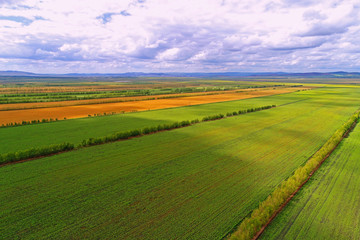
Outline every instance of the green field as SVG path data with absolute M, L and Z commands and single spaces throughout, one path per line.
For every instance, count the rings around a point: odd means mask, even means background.
M 262 235 L 262 239 L 360 239 L 360 217 L 359 213 L 360 205 L 360 145 L 360 128 L 358 125 L 348 138 L 344 139 L 333 153 L 324 163 L 311 179 L 291 201 L 286 207 L 275 219 Z
M 307 98 L 306 92 L 302 92 L 298 94 L 287 94 L 265 97 L 234 101 L 208 104 L 150 111 L 112 115 L 79 119 L 73 119 L 49 123 L 5 128 L 0 128 L 0 135 L 3 136 L 0 140 L 0 153 L 12 152 L 33 147 L 44 146 L 66 142 L 70 142 L 76 144 L 80 143 L 83 139 L 87 139 L 91 137 L 100 137 L 117 132 L 144 128 L 172 122 L 197 119 L 201 120 L 203 117 L 217 114 L 249 109 L 247 108 L 260 107 L 266 105 L 279 105 L 303 100 Z
M 223 114 L 230 112 L 268 105 L 280 105 L 305 101 L 310 101 L 323 102 L 328 105 L 357 106 L 358 101 L 358 96 L 360 96 L 360 88 L 338 87 L 326 87 L 300 92 L 263 97 L 235 101 L 207 104 L 168 109 L 141 112 L 89 118 L 77 119 L 41 124 L 4 128 L 0 128 L 0 153 L 13 152 L 34 147 L 44 146 L 66 142 L 78 144 L 84 139 L 92 137 L 100 137 L 117 132 L 144 128 L 177 121 L 201 119 L 206 116 L 222 113 Z
M 134 117 L 140 118 L 138 125 L 145 120 L 156 123 L 180 118 L 191 119 L 197 114 L 210 115 L 227 111 L 224 106 L 237 109 L 245 103 L 262 105 L 292 103 L 271 109 L 210 122 L 124 141 L 95 146 L 23 163 L 0 167 L 0 231 L 3 238 L 36 239 L 43 238 L 102 239 L 162 239 L 166 238 L 195 239 L 218 239 L 226 235 L 285 179 L 323 145 L 327 140 L 349 117 L 360 105 L 359 88 L 323 88 L 310 91 L 239 101 L 190 107 L 99 118 L 75 120 L 67 123 L 86 122 L 99 126 L 109 119 L 119 120 L 118 126 L 122 125 L 121 117 L 129 118 L 126 128 L 130 128 Z M 38 127 L 66 125 L 66 121 L 5 129 L 33 129 L 34 133 Z M 103 131 L 86 127 L 73 136 L 83 139 L 82 131 L 105 135 Z M 57 132 L 53 133 L 52 138 L 67 138 L 61 127 Z M 24 138 L 19 137 L 16 142 L 20 145 Z M 108 126 L 109 131 L 115 126 Z

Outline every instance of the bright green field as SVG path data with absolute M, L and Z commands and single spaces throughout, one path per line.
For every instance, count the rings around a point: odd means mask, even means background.
M 13 152 L 39 146 L 44 146 L 66 142 L 77 144 L 83 140 L 92 137 L 100 137 L 117 132 L 143 128 L 171 122 L 186 120 L 201 119 L 205 116 L 236 111 L 256 107 L 268 105 L 280 105 L 304 100 L 309 101 L 309 100 L 324 101 L 328 104 L 334 105 L 355 106 L 359 102 L 360 88 L 347 88 L 343 87 L 335 88 L 329 87 L 293 93 L 235 101 L 200 105 L 135 113 L 70 120 L 42 124 L 5 128 L 0 128 L 0 153 Z
M 4 128 L 0 128 L 0 153 L 12 152 L 37 146 L 46 146 L 52 144 L 67 142 L 78 144 L 84 139 L 92 137 L 100 137 L 111 134 L 115 132 L 139 129 L 146 127 L 157 126 L 160 124 L 186 120 L 201 119 L 206 116 L 242 110 L 255 107 L 259 107 L 267 105 L 277 105 L 302 100 L 301 96 L 294 94 L 285 94 L 275 96 L 256 98 L 243 100 L 199 105 L 177 108 L 141 112 L 97 117 L 78 119 L 74 119 L 49 123 L 24 126 Z
M 41 239 L 45 238 L 62 239 L 165 239 L 217 239 L 223 237 L 273 191 L 276 186 L 309 158 L 348 118 L 360 105 L 358 89 L 334 88 L 303 92 L 294 95 L 294 99 L 308 98 L 308 101 L 301 101 L 271 109 L 192 126 L 124 141 L 90 147 L 28 162 L 11 165 L 0 168 L 0 227 L 1 237 L 7 239 Z M 284 99 L 291 98 L 292 94 L 286 94 Z
M 342 239 L 346 240 L 351 239 L 360 239 L 360 129 L 359 124 L 350 135 L 349 137 L 344 139 L 343 141 L 333 153 L 313 176 L 312 178 L 294 198 L 283 211 L 275 219 L 265 232 L 261 239 Z

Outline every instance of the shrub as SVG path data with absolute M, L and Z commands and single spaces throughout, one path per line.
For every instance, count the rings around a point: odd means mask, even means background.
M 0 163 L 5 163 L 19 161 L 26 159 L 45 156 L 56 153 L 64 151 L 66 151 L 74 149 L 74 145 L 70 143 L 61 143 L 63 144 L 58 144 L 41 147 L 33 148 L 13 153 L 1 154 L 0 157 Z

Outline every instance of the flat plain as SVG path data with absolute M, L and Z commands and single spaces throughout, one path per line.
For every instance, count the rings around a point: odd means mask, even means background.
M 16 127 L 0 128 L 0 133 L 5 137 L 0 139 L 0 153 L 12 152 L 28 148 L 68 142 L 78 144 L 84 139 L 92 137 L 100 137 L 117 132 L 138 129 L 155 126 L 162 124 L 172 123 L 176 121 L 180 121 L 197 119 L 201 120 L 204 117 L 216 114 L 225 114 L 229 112 L 237 111 L 255 107 L 259 107 L 267 105 L 276 105 L 287 104 L 292 102 L 301 101 L 305 99 L 302 94 L 283 94 L 281 95 L 253 98 L 241 100 L 221 102 L 191 106 L 163 109 L 156 110 L 104 116 L 73 119 L 48 123 L 22 126 Z
M 180 117 L 189 120 L 205 115 L 211 115 L 250 106 L 279 105 L 275 108 L 227 118 L 123 141 L 85 148 L 74 151 L 0 168 L 0 184 L 3 189 L 0 194 L 0 201 L 4 203 L 0 207 L 0 230 L 5 238 L 15 237 L 24 239 L 55 238 L 80 238 L 161 239 L 165 238 L 194 239 L 215 239 L 224 237 L 286 178 L 309 158 L 344 123 L 360 104 L 360 89 L 356 87 L 326 87 L 306 91 L 235 101 L 136 113 L 63 121 L 51 123 L 0 129 L 9 131 L 19 129 L 18 136 L 30 136 L 31 132 L 46 126 L 60 126 L 58 132 L 51 132 L 54 139 L 65 138 L 70 130 L 59 124 L 69 123 L 68 127 L 75 124 L 92 124 L 113 130 L 114 126 L 103 123 L 115 119 L 124 129 L 137 128 L 142 124 L 147 125 L 152 121 L 172 121 Z M 104 135 L 104 129 L 84 125 L 92 135 L 99 134 Z M 73 133 L 73 139 L 82 139 L 86 131 L 83 129 Z M 129 126 L 118 118 L 128 116 Z M 134 124 L 134 118 L 139 118 L 141 123 Z M 20 137 L 16 141 L 28 141 Z
M 303 88 L 283 88 L 273 89 L 257 90 L 237 92 L 231 91 L 227 93 L 210 95 L 188 96 L 173 98 L 168 94 L 166 99 L 157 99 L 137 101 L 128 101 L 109 103 L 104 103 L 68 106 L 52 107 L 32 109 L 22 109 L 14 111 L 13 110 L 7 111 L 0 111 L 0 124 L 5 124 L 15 122 L 29 121 L 36 120 L 48 119 L 52 118 L 61 120 L 65 118 L 69 119 L 74 118 L 81 118 L 96 114 L 104 115 L 102 114 L 125 112 L 142 111 L 176 107 L 196 105 L 209 103 L 220 102 L 258 97 L 292 92 L 305 89 Z M 146 96 L 149 98 L 152 96 Z

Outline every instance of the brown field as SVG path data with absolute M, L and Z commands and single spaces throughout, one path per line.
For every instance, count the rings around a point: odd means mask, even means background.
M 53 118 L 64 119 L 88 117 L 86 116 L 90 115 L 116 112 L 117 113 L 124 112 L 141 111 L 168 108 L 204 104 L 209 103 L 229 101 L 278 94 L 287 93 L 309 88 L 304 87 L 302 88 L 276 88 L 256 90 L 250 90 L 236 93 L 235 91 L 227 93 L 215 95 L 193 96 L 165 99 L 160 99 L 144 101 L 123 102 L 113 103 L 96 104 L 58 107 L 44 108 L 20 110 L 4 111 L 0 111 L 0 124 L 6 124 L 6 123 L 46 119 Z

